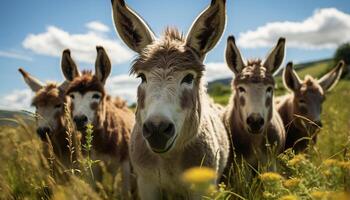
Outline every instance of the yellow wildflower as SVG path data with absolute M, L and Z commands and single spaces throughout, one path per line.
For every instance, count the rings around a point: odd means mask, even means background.
M 313 191 L 312 193 L 311 191 L 311 196 L 315 199 L 324 199 L 328 198 L 329 195 L 330 197 L 330 192 L 326 191 Z
M 282 179 L 282 176 L 280 174 L 272 172 L 268 172 L 264 173 L 260 175 L 260 179 L 263 181 L 278 181 Z
M 339 163 L 338 161 L 338 166 L 345 169 L 350 169 L 350 161 L 340 161 Z
M 301 181 L 300 179 L 296 178 L 290 178 L 292 179 L 285 180 L 283 183 L 283 184 L 286 188 L 290 188 L 298 186 Z
M 204 167 L 195 167 L 187 170 L 182 174 L 182 180 L 185 182 L 194 184 L 198 184 L 211 182 L 215 180 L 216 178 L 216 174 L 214 170 L 210 168 Z
M 283 196 L 280 198 L 278 199 L 281 200 L 298 200 L 298 197 L 294 195 L 287 195 Z
M 332 197 L 333 200 L 349 200 L 350 198 L 350 193 L 341 192 L 337 192 L 333 194 Z
M 333 159 L 327 159 L 323 161 L 323 164 L 326 166 L 333 166 L 337 164 L 339 162 L 337 160 Z
M 295 156 L 290 160 L 288 161 L 288 165 L 293 166 L 298 165 L 302 162 L 306 160 L 305 155 L 303 154 L 299 154 Z

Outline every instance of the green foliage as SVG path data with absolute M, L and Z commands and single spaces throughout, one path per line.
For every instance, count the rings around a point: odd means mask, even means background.
M 344 61 L 348 66 L 350 63 L 350 43 L 345 43 L 338 47 L 334 55 L 334 60 L 337 62 L 341 60 L 345 60 Z

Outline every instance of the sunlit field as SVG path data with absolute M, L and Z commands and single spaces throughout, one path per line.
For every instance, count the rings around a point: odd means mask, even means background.
M 349 104 L 350 96 L 350 79 L 343 79 L 338 84 L 328 95 L 323 107 L 322 121 L 324 125 L 319 135 L 317 144 L 309 149 L 308 154 L 302 154 L 294 155 L 290 150 L 279 156 L 277 172 L 265 172 L 264 167 L 253 176 L 249 172 L 249 166 L 244 163 L 236 163 L 236 170 L 231 174 L 230 181 L 217 187 L 209 184 L 215 176 L 209 169 L 194 169 L 184 174 L 184 181 L 192 185 L 193 190 L 200 190 L 207 194 L 203 199 L 281 199 L 286 200 L 309 199 L 333 199 L 340 200 L 350 199 L 346 192 L 350 190 L 350 108 Z M 23 117 L 17 119 L 1 118 L 0 141 L 1 150 L 0 155 L 1 164 L 0 173 L 0 199 L 54 199 L 58 200 L 85 199 L 121 199 L 120 184 L 120 178 L 118 174 L 115 180 L 104 169 L 103 176 L 103 181 L 99 183 L 94 182 L 91 167 L 101 165 L 98 161 L 91 160 L 88 156 L 91 148 L 77 144 L 69 147 L 73 156 L 70 167 L 64 168 L 53 154 L 49 144 L 43 144 L 37 136 L 32 121 L 28 120 L 22 121 Z M 308 74 L 318 77 L 325 73 L 333 63 L 329 60 L 310 64 L 297 71 L 301 77 Z M 209 91 L 215 100 L 223 105 L 227 103 L 230 93 L 230 85 L 213 86 L 209 84 Z M 277 91 L 279 95 L 285 93 L 280 77 L 277 77 Z M 67 140 L 73 140 L 79 133 L 71 132 L 66 135 Z M 130 193 L 128 197 L 132 198 L 134 194 Z M 16 126 L 5 126 L 10 123 Z

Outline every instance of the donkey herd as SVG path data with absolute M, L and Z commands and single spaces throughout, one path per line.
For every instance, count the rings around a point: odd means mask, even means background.
M 94 74 L 90 71 L 80 71 L 72 58 L 70 50 L 63 50 L 61 66 L 65 81 L 61 84 L 49 83 L 45 85 L 22 69 L 19 69 L 26 83 L 36 94 L 32 101 L 37 113 L 37 133 L 44 142 L 51 140 L 55 153 L 64 164 L 69 161 L 66 137 L 67 123 L 65 114 L 68 109 L 76 128 L 83 136 L 80 143 L 84 144 L 87 124 L 93 125 L 92 158 L 105 162 L 108 170 L 114 175 L 120 169 L 122 174 L 123 191 L 131 191 L 132 187 L 137 188 L 138 196 L 142 199 L 160 199 L 166 194 L 175 195 L 182 198 L 197 199 L 201 197 L 182 182 L 181 175 L 185 170 L 197 166 L 205 166 L 213 169 L 218 177 L 216 182 L 227 180 L 228 174 L 234 176 L 232 169 L 234 159 L 245 159 L 254 169 L 267 162 L 269 155 L 268 146 L 272 146 L 274 150 L 272 156 L 276 156 L 288 148 L 292 148 L 297 152 L 305 151 L 310 142 L 316 142 L 316 132 L 322 125 L 320 117 L 325 94 L 338 82 L 345 62 L 340 61 L 335 68 L 318 80 L 308 75 L 301 81 L 290 62 L 284 69 L 283 78 L 285 87 L 291 92 L 287 95 L 275 98 L 274 93 L 275 83 L 274 74 L 282 64 L 285 53 L 285 38 L 280 38 L 275 46 L 264 60 L 257 59 L 245 61 L 237 47 L 233 36 L 228 37 L 225 57 L 227 65 L 233 72 L 232 93 L 229 104 L 224 108 L 213 103 L 206 91 L 203 78 L 205 70 L 204 60 L 206 55 L 220 39 L 224 31 L 226 22 L 226 0 L 212 0 L 211 4 L 195 20 L 186 37 L 175 28 L 167 28 L 162 37 L 157 38 L 144 20 L 135 12 L 129 8 L 123 0 L 112 0 L 112 14 L 117 32 L 126 45 L 138 54 L 131 66 L 130 72 L 142 80 L 137 89 L 137 108 L 134 114 L 122 99 L 109 97 L 104 87 L 111 70 L 111 63 L 103 47 L 98 46 Z M 276 164 L 267 170 L 276 170 Z M 131 179 L 136 176 L 136 185 Z M 95 177 L 100 176 L 96 168 Z

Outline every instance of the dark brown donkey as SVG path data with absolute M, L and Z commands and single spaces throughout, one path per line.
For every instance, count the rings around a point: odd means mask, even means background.
M 114 22 L 119 35 L 130 48 L 139 54 L 132 66 L 131 72 L 137 75 L 141 80 L 138 90 L 138 103 L 136 113 L 136 123 L 130 140 L 130 157 L 137 176 L 137 182 L 141 199 L 161 199 L 162 194 L 193 199 L 201 197 L 189 189 L 181 180 L 182 173 L 189 168 L 202 165 L 212 168 L 220 176 L 226 164 L 228 152 L 228 138 L 219 116 L 219 113 L 208 96 L 202 82 L 202 76 L 205 69 L 203 63 L 206 53 L 212 49 L 220 38 L 224 30 L 226 17 L 225 0 L 213 0 L 210 5 L 195 21 L 186 38 L 175 29 L 167 29 L 162 38 L 156 39 L 153 33 L 142 19 L 121 0 L 112 0 Z
M 294 69 L 292 63 L 288 63 L 284 70 L 283 77 L 285 87 L 289 89 L 292 92 L 276 99 L 276 103 L 278 111 L 280 114 L 284 123 L 287 135 L 286 145 L 286 149 L 292 148 L 297 152 L 304 151 L 311 142 L 316 143 L 318 129 L 322 127 L 321 118 L 322 104 L 325 99 L 325 93 L 331 90 L 337 83 L 341 75 L 344 66 L 344 62 L 340 61 L 335 68 L 318 80 L 308 75 L 301 81 Z
M 283 61 L 285 49 L 285 38 L 280 38 L 276 46 L 270 53 L 265 61 L 258 60 L 244 61 L 235 43 L 234 36 L 228 37 L 226 53 L 226 61 L 230 69 L 234 72 L 235 76 L 232 82 L 232 96 L 223 116 L 225 126 L 231 138 L 233 148 L 239 159 L 243 157 L 249 164 L 256 168 L 261 164 L 266 164 L 270 151 L 267 147 L 269 143 L 273 147 L 276 155 L 284 150 L 285 138 L 285 133 L 282 121 L 278 113 L 273 104 L 273 94 L 275 83 L 273 74 L 279 67 Z M 234 155 L 232 150 L 230 156 Z M 230 162 L 233 161 L 231 156 Z M 271 167 L 275 167 L 273 164 Z
M 66 141 L 67 135 L 65 125 L 66 125 L 65 114 L 65 110 L 64 105 L 66 101 L 65 97 L 65 93 L 68 83 L 64 82 L 61 84 L 52 83 L 48 83 L 45 85 L 25 71 L 21 67 L 19 71 L 22 75 L 24 79 L 27 84 L 35 94 L 31 104 L 36 108 L 37 133 L 43 141 L 47 142 L 47 135 L 50 140 L 55 154 L 60 160 L 64 164 L 68 167 L 69 161 L 69 154 L 67 146 L 68 144 L 67 139 Z M 62 53 L 62 65 L 64 65 L 68 60 L 72 60 L 70 54 L 71 53 L 67 50 Z
M 95 74 L 85 71 L 80 75 L 77 67 L 71 60 L 70 64 L 62 66 L 62 70 L 66 78 L 70 83 L 65 94 L 69 96 L 68 101 L 71 108 L 71 113 L 77 129 L 83 134 L 82 140 L 82 144 L 85 144 L 86 128 L 88 124 L 93 125 L 92 155 L 93 159 L 102 161 L 106 164 L 108 171 L 114 175 L 120 167 L 122 168 L 123 188 L 124 195 L 129 190 L 130 182 L 130 166 L 128 150 L 129 137 L 134 123 L 134 115 L 125 105 L 117 107 L 114 101 L 106 93 L 104 86 L 107 78 L 111 71 L 111 63 L 105 51 L 102 47 L 97 47 L 97 57 L 95 65 Z M 95 173 L 97 181 L 102 178 L 96 169 Z

